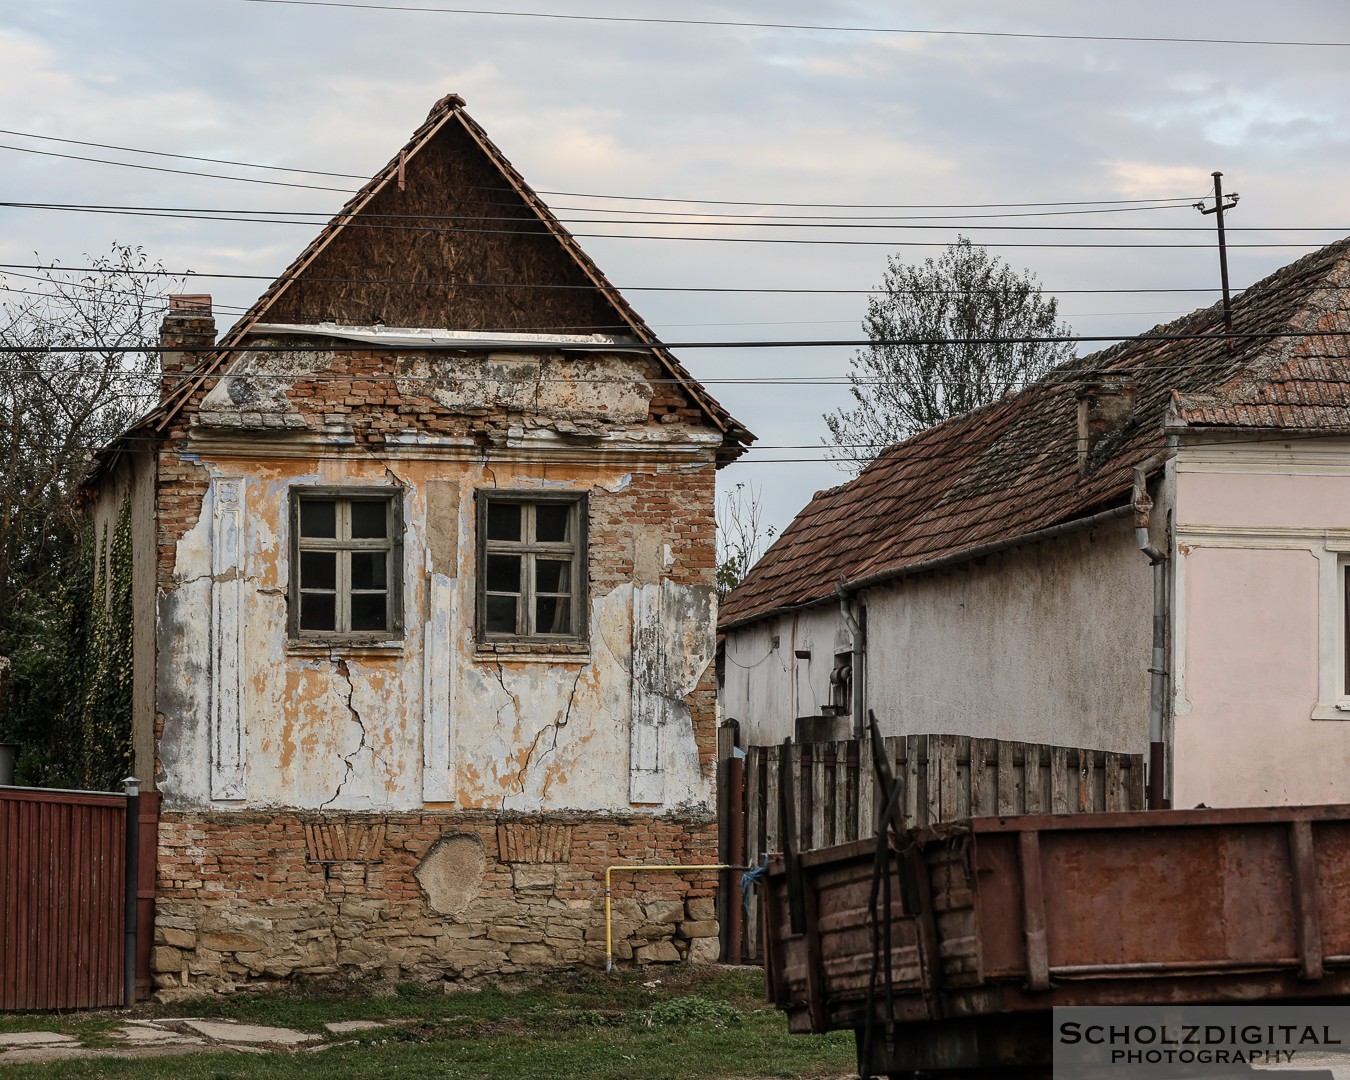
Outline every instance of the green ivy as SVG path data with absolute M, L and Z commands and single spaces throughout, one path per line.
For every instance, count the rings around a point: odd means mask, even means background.
M 0 739 L 21 744 L 15 782 L 34 786 L 118 790 L 132 767 L 132 572 L 131 505 L 129 495 L 122 500 L 111 540 L 88 525 L 76 535 L 64 559 L 24 596 L 6 641 L 10 660 L 6 698 L 0 711 Z

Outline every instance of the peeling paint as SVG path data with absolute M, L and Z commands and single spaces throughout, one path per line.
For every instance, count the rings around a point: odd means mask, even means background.
M 247 556 L 235 570 L 245 631 L 242 687 L 245 805 L 361 810 L 418 808 L 426 802 L 504 811 L 603 810 L 629 806 L 635 589 L 660 588 L 670 608 L 652 648 L 680 657 L 656 692 L 663 716 L 663 807 L 706 807 L 709 796 L 684 698 L 712 656 L 711 588 L 670 583 L 676 541 L 659 525 L 636 522 L 620 529 L 644 550 L 644 586 L 625 580 L 589 598 L 589 651 L 573 657 L 480 655 L 474 636 L 472 592 L 476 561 L 474 492 L 482 487 L 527 487 L 544 481 L 590 492 L 594 508 L 631 490 L 634 473 L 597 465 L 561 471 L 487 458 L 449 463 L 425 457 L 392 458 L 388 448 L 383 454 L 337 452 L 311 457 L 252 459 L 241 453 L 205 459 L 211 476 L 243 476 L 241 543 Z M 332 650 L 288 641 L 290 490 L 298 485 L 390 488 L 395 480 L 402 492 L 404 520 L 402 586 L 405 632 L 385 649 Z M 160 596 L 160 707 L 167 720 L 161 745 L 167 799 L 175 806 L 210 805 L 210 620 L 213 498 L 208 489 L 200 518 L 176 544 L 172 588 Z M 443 729 L 441 785 L 426 766 L 423 740 Z M 439 631 L 431 623 L 433 594 L 444 604 Z M 431 527 L 426 526 L 433 489 L 438 507 Z M 449 562 L 448 573 L 428 571 L 428 562 Z

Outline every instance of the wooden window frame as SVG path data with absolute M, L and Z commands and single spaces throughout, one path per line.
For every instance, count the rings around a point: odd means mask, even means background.
M 575 645 L 586 643 L 588 636 L 588 557 L 588 498 L 584 492 L 546 493 L 534 491 L 506 491 L 495 489 L 481 489 L 474 494 L 477 505 L 476 569 L 476 641 L 485 646 L 510 643 Z M 570 507 L 573 541 L 567 543 L 488 540 L 487 511 L 492 503 L 510 503 L 523 506 L 522 523 L 531 520 L 530 507 L 564 504 Z M 542 634 L 533 632 L 535 585 L 534 560 L 540 556 L 556 559 L 563 554 L 571 557 L 573 586 L 570 593 L 572 631 L 565 634 Z M 525 573 L 517 621 L 524 617 L 528 632 L 506 633 L 489 633 L 486 628 L 487 558 L 489 554 L 521 555 L 529 568 Z
M 288 628 L 290 639 L 299 643 L 332 645 L 386 643 L 403 637 L 403 546 L 402 493 L 399 489 L 341 486 L 292 487 L 290 502 L 290 543 L 291 565 L 288 593 Z M 351 555 L 354 551 L 386 551 L 386 630 L 354 631 L 350 629 L 351 573 Z M 336 552 L 335 611 L 336 628 L 332 630 L 301 629 L 300 624 L 300 602 L 304 584 L 301 578 L 301 555 L 303 551 Z M 309 538 L 300 536 L 300 507 L 304 501 L 334 501 L 337 505 L 337 538 Z M 350 537 L 350 507 L 353 502 L 383 502 L 386 515 L 386 537 L 366 539 Z

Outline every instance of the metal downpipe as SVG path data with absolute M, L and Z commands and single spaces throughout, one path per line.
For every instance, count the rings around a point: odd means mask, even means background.
M 840 609 L 852 639 L 851 657 L 853 740 L 861 740 L 864 730 L 865 690 L 864 679 L 866 644 L 865 630 L 852 613 L 849 595 L 841 582 L 836 587 L 836 592 L 840 599 Z
M 1144 467 L 1134 469 L 1134 490 L 1135 530 L 1137 547 L 1151 560 L 1153 586 L 1152 621 L 1152 645 L 1150 666 L 1149 749 L 1147 803 L 1148 809 L 1164 809 L 1167 805 L 1165 794 L 1165 747 L 1163 733 L 1163 715 L 1165 698 L 1166 662 L 1166 552 L 1153 545 L 1150 538 L 1150 516 L 1153 504 L 1146 487 L 1147 477 Z

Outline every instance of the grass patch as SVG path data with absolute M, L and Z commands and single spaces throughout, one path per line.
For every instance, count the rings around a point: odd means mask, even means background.
M 212 1017 L 323 1033 L 324 1022 L 358 1019 L 385 1021 L 389 1026 L 347 1036 L 329 1036 L 327 1048 L 257 1055 L 219 1052 L 136 1059 L 93 1059 L 4 1067 L 5 1080 L 55 1080 L 65 1078 L 124 1080 L 241 1080 L 261 1076 L 283 1080 L 364 1080 L 370 1076 L 448 1080 L 557 1080 L 574 1077 L 590 1080 L 702 1080 L 721 1077 L 833 1078 L 850 1072 L 854 1063 L 851 1033 L 822 1037 L 787 1035 L 785 1018 L 762 1001 L 762 974 L 756 970 L 683 967 L 613 974 L 582 972 L 511 979 L 450 993 L 409 985 L 375 996 L 367 985 L 325 983 L 254 996 L 201 999 L 113 1015 L 31 1015 L 16 1019 L 37 1021 L 21 1030 L 54 1030 L 76 1035 L 75 1024 L 88 1024 L 90 1037 L 107 1046 L 106 1032 L 127 1015 Z

